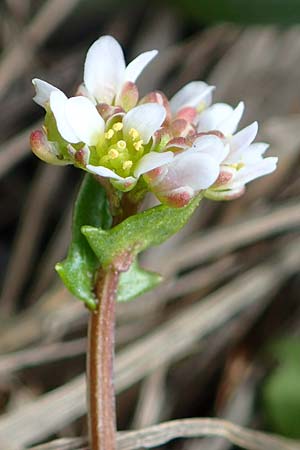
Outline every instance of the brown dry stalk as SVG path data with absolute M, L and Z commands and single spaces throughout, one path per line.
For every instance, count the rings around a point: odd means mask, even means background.
M 300 442 L 287 439 L 273 435 L 241 427 L 225 420 L 209 418 L 196 418 L 190 419 L 176 420 L 149 427 L 141 430 L 135 431 L 118 433 L 117 442 L 117 450 L 136 450 L 140 448 L 153 448 L 164 444 L 171 440 L 179 438 L 221 437 L 228 439 L 231 443 L 248 450 L 300 450 Z M 86 446 L 86 441 L 81 439 L 63 439 L 58 441 L 34 447 L 31 450 L 68 450 L 89 450 Z

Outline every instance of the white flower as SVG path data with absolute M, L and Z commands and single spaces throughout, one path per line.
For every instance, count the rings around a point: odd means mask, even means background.
M 236 130 L 238 126 L 240 120 L 244 111 L 244 103 L 240 102 L 235 109 L 229 105 L 225 103 L 216 103 L 211 106 L 201 113 L 198 118 L 198 123 L 197 128 L 198 132 L 208 132 L 212 130 L 217 130 L 221 132 L 225 137 L 232 135 Z
M 137 57 L 126 67 L 123 51 L 119 43 L 111 36 L 103 36 L 93 43 L 87 53 L 84 69 L 84 85 L 79 89 L 83 94 L 95 103 L 102 103 L 113 104 L 121 93 L 124 85 L 128 82 L 135 82 L 143 70 L 147 65 L 157 54 L 157 50 L 148 51 L 141 54 Z M 36 90 L 34 101 L 44 107 L 49 102 L 51 93 L 59 90 L 48 83 L 38 79 L 34 79 L 33 83 Z
M 172 152 L 159 153 L 151 151 L 144 156 L 138 156 L 150 142 L 153 135 L 160 127 L 165 118 L 165 109 L 160 105 L 153 103 L 146 104 L 135 107 L 125 114 L 119 114 L 116 122 L 106 125 L 94 104 L 88 98 L 80 96 L 68 98 L 60 91 L 54 90 L 50 95 L 50 107 L 55 117 L 58 130 L 64 140 L 71 144 L 83 143 L 88 149 L 84 152 L 93 158 L 93 150 L 88 147 L 96 147 L 103 154 L 99 164 L 91 164 L 89 160 L 86 165 L 86 170 L 101 177 L 107 177 L 118 182 L 118 188 L 130 189 L 134 186 L 137 180 L 143 173 L 169 161 L 172 156 Z
M 171 98 L 170 102 L 171 112 L 175 115 L 181 110 L 188 107 L 195 108 L 198 112 L 203 110 L 207 108 L 211 104 L 212 100 L 212 93 L 215 88 L 202 81 L 194 81 L 189 83 L 182 88 Z
M 228 154 L 221 164 L 221 170 L 219 178 L 213 187 L 207 191 L 206 196 L 211 199 L 220 200 L 224 199 L 228 200 L 239 196 L 244 192 L 246 184 L 257 178 L 271 173 L 276 169 L 278 157 L 270 157 L 264 158 L 263 156 L 269 145 L 265 143 L 252 143 L 256 136 L 258 129 L 258 123 L 254 122 L 227 140 L 229 142 L 230 150 Z
M 228 153 L 229 149 L 218 136 L 211 135 L 205 135 L 197 138 L 191 147 L 187 147 L 173 157 L 172 161 L 154 170 L 144 174 L 144 178 L 149 185 L 151 189 L 161 201 L 175 207 L 181 207 L 185 205 L 194 197 L 196 193 L 211 186 L 215 182 L 219 175 L 220 169 L 220 164 L 224 159 Z

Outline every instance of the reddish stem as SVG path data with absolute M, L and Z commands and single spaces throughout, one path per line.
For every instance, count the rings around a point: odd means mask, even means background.
M 88 396 L 88 414 L 90 445 L 93 450 L 115 450 L 116 446 L 116 423 L 115 400 L 113 377 L 114 356 L 115 316 L 115 302 L 116 294 L 119 278 L 119 273 L 113 266 L 105 271 L 100 271 L 95 289 L 96 296 L 98 300 L 98 307 L 96 311 L 90 313 L 88 339 L 87 374 Z

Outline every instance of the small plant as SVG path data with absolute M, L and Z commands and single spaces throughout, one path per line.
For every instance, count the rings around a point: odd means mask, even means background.
M 211 104 L 214 87 L 200 81 L 194 81 L 186 85 L 169 101 L 162 92 L 151 92 L 140 99 L 136 81 L 143 69 L 158 54 L 155 50 L 142 53 L 126 67 L 123 52 L 117 41 L 112 36 L 102 36 L 90 47 L 85 62 L 83 82 L 79 87 L 75 97 L 67 98 L 63 92 L 46 82 L 38 79 L 33 80 L 36 93 L 34 100 L 46 110 L 44 128 L 31 133 L 31 150 L 45 162 L 58 165 L 71 164 L 86 172 L 74 209 L 72 242 L 66 259 L 56 265 L 56 269 L 68 289 L 90 309 L 89 330 L 89 345 L 87 359 L 89 441 L 93 450 L 112 450 L 116 449 L 115 400 L 113 380 L 115 301 L 128 301 L 157 285 L 162 277 L 140 267 L 136 256 L 151 245 L 158 245 L 180 230 L 187 222 L 203 198 L 215 200 L 231 200 L 243 194 L 247 183 L 276 169 L 276 157 L 262 157 L 269 145 L 262 143 L 253 143 L 259 127 L 256 122 L 236 133 L 245 106 L 241 101 L 235 109 L 224 103 Z M 145 211 L 142 210 L 142 201 L 148 192 L 153 193 L 161 204 Z

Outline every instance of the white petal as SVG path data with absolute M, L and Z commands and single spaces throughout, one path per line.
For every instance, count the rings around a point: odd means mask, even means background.
M 250 125 L 237 133 L 230 139 L 230 153 L 226 161 L 226 162 L 230 163 L 234 163 L 240 160 L 244 151 L 252 142 L 255 138 L 257 134 L 258 128 L 258 124 L 259 123 L 255 122 Z
M 151 51 L 145 52 L 136 57 L 131 63 L 129 63 L 125 70 L 125 76 L 124 81 L 128 81 L 135 82 L 136 80 L 144 69 L 154 57 L 158 54 L 158 50 L 153 50 Z
M 213 130 L 219 130 L 219 124 L 222 122 L 233 113 L 233 109 L 230 105 L 223 103 L 216 103 L 203 112 L 199 115 L 198 126 L 197 128 L 199 132 L 205 132 Z
M 105 125 L 104 121 L 91 101 L 85 97 L 80 96 L 76 97 L 73 97 L 67 100 L 66 105 L 66 116 L 68 121 L 76 134 L 81 141 L 89 145 L 96 145 L 101 135 L 103 134 Z
M 240 102 L 237 107 L 233 110 L 231 114 L 222 121 L 222 122 L 218 124 L 218 128 L 217 129 L 222 132 L 225 136 L 230 135 L 231 135 L 235 132 L 243 114 L 244 110 L 244 103 Z
M 118 42 L 111 36 L 103 36 L 93 43 L 87 53 L 84 70 L 84 81 L 85 85 L 91 94 L 96 98 L 99 103 L 103 102 L 111 104 L 116 94 L 123 83 L 125 70 L 125 62 L 122 49 Z
M 197 108 L 202 102 L 205 108 L 211 104 L 212 98 L 212 92 L 215 88 L 214 86 L 210 86 L 206 83 L 201 81 L 194 81 L 187 84 L 174 95 L 170 101 L 170 104 L 172 112 L 175 113 L 180 109 L 187 106 L 193 107 Z
M 264 152 L 269 148 L 269 144 L 265 143 L 255 143 L 250 145 L 250 146 L 246 148 L 243 154 L 242 161 L 246 164 L 251 164 L 256 163 L 262 160 Z
M 151 152 L 145 155 L 139 162 L 134 172 L 134 177 L 138 178 L 143 174 L 149 171 L 166 164 L 172 161 L 174 157 L 174 156 L 173 152 L 169 151 L 168 152 L 164 152 L 160 153 L 156 152 Z
M 78 88 L 75 95 L 78 96 L 83 96 L 88 98 L 92 103 L 96 105 L 97 103 L 95 99 L 83 83 L 81 83 Z
M 124 135 L 127 136 L 131 128 L 136 129 L 139 133 L 142 140 L 147 144 L 154 133 L 156 131 L 159 129 L 165 119 L 166 113 L 165 108 L 159 104 L 153 103 L 148 103 L 136 107 L 129 111 L 125 116 L 123 120 L 124 130 Z
M 43 107 L 50 101 L 50 95 L 53 91 L 57 91 L 61 92 L 60 90 L 47 82 L 44 81 L 36 78 L 32 80 L 32 83 L 35 89 L 36 93 L 36 94 L 33 98 L 34 101 L 39 105 Z
M 62 137 L 67 141 L 71 143 L 76 143 L 80 142 L 80 140 L 69 123 L 66 117 L 65 110 L 68 99 L 63 92 L 59 91 L 55 91 L 50 94 L 50 108 L 53 113 L 56 120 L 57 128 Z
M 169 167 L 168 177 L 172 182 L 173 186 L 169 188 L 175 188 L 183 186 L 189 186 L 196 191 L 202 189 L 206 189 L 214 183 L 219 175 L 220 167 L 214 158 L 205 153 L 182 153 L 174 158 L 174 160 Z
M 269 157 L 262 160 L 256 164 L 249 165 L 244 168 L 239 170 L 234 178 L 233 187 L 237 184 L 245 184 L 257 178 L 268 174 L 273 172 L 276 168 L 278 159 L 277 157 Z
M 111 170 L 103 166 L 99 166 L 87 165 L 86 168 L 88 171 L 99 176 L 107 178 L 111 178 L 117 180 L 123 180 L 125 179 L 121 177 Z
M 196 139 L 190 150 L 186 151 L 189 152 L 191 151 L 196 152 L 200 152 L 208 154 L 212 157 L 220 164 L 226 157 L 229 151 L 229 146 L 224 144 L 221 139 L 216 136 L 212 135 L 208 135 L 206 136 L 202 136 Z

